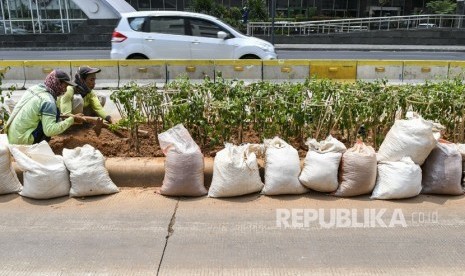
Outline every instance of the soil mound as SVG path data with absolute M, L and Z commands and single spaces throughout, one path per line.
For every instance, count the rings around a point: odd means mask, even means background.
M 154 131 L 145 127 L 144 129 L 148 130 L 150 136 L 139 138 L 139 153 L 132 147 L 129 132 L 125 130 L 118 130 L 123 135 L 119 135 L 107 129 L 102 128 L 99 136 L 98 137 L 93 129 L 93 125 L 87 124 L 82 125 L 74 125 L 62 134 L 57 136 L 54 136 L 49 143 L 55 154 L 62 154 L 63 148 L 73 149 L 88 144 L 101 151 L 104 156 L 109 157 L 160 157 L 164 156 L 163 153 L 156 142 Z
M 132 140 L 127 130 L 119 130 L 117 134 L 103 127 L 99 136 L 96 135 L 92 124 L 85 124 L 81 125 L 74 125 L 60 135 L 52 137 L 49 143 L 53 151 L 57 154 L 62 155 L 63 148 L 71 149 L 89 144 L 99 150 L 106 157 L 165 157 L 156 141 L 155 130 L 149 125 L 144 125 L 139 128 L 148 131 L 148 137 L 139 137 L 139 152 L 132 145 Z M 198 141 L 196 141 L 201 148 L 202 153 L 207 157 L 214 157 L 216 153 L 224 148 L 224 145 L 211 145 L 211 141 L 207 141 L 204 146 Z M 256 132 L 251 130 L 243 132 L 242 143 L 263 143 Z M 299 152 L 299 157 L 304 157 L 308 149 L 302 142 L 294 141 L 288 142 L 295 147 Z M 234 137 L 230 143 L 239 144 Z

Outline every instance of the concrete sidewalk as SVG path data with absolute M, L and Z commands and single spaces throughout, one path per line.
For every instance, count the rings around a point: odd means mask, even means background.
M 465 247 L 463 236 L 465 229 L 465 197 L 418 196 L 412 199 L 392 201 L 372 201 L 366 196 L 344 199 L 314 193 L 298 196 L 267 197 L 256 194 L 236 198 L 218 199 L 204 197 L 196 198 L 169 198 L 156 194 L 156 188 L 123 188 L 121 192 L 113 195 L 82 198 L 60 198 L 48 200 L 31 200 L 15 194 L 0 196 L 0 275 L 9 275 L 316 275 L 436 275 L 463 274 Z M 296 216 L 295 228 L 280 227 L 277 212 L 296 210 L 296 214 L 305 209 L 309 211 L 322 210 L 326 229 L 317 218 L 304 226 L 302 216 Z M 345 220 L 349 226 L 331 224 L 331 210 L 349 210 L 352 214 Z M 357 223 L 373 222 L 373 217 L 363 215 L 367 211 L 382 215 L 375 223 L 366 227 L 353 227 Z M 399 224 L 388 227 L 394 212 L 401 213 L 405 222 L 405 227 Z

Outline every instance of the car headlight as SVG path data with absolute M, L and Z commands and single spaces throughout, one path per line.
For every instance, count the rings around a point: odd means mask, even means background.
M 267 52 L 274 52 L 274 47 L 270 44 L 262 44 L 261 43 L 260 48 Z

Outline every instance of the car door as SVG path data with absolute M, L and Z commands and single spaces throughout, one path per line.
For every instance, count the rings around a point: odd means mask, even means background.
M 191 41 L 191 37 L 186 34 L 186 28 L 185 21 L 182 17 L 176 16 L 154 16 L 148 18 L 149 22 L 148 26 L 149 30 L 145 35 L 145 42 L 152 49 L 151 58 L 156 59 L 190 59 L 191 57 L 190 47 Z
M 231 39 L 226 39 L 218 38 L 218 32 L 221 31 L 226 32 L 228 36 L 232 36 L 229 32 L 220 26 L 211 21 L 197 18 L 186 18 L 187 30 L 192 36 L 192 42 L 190 46 L 192 59 L 229 59 L 233 57 L 235 45 L 234 46 Z

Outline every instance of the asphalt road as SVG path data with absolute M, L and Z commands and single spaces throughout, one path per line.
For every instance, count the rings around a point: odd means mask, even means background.
M 354 60 L 371 59 L 394 60 L 465 60 L 465 53 L 461 52 L 433 52 L 435 53 L 418 51 L 386 51 L 377 50 L 361 51 L 363 50 L 353 51 L 330 50 L 324 51 L 316 50 L 308 51 L 278 51 L 278 57 L 284 59 L 323 59 L 327 60 L 350 59 Z
M 465 52 L 453 52 L 408 51 L 384 50 L 354 50 L 346 51 L 338 49 L 330 49 L 326 50 L 277 50 L 278 57 L 281 59 L 354 59 L 358 60 L 363 59 L 402 60 L 465 60 Z M 22 50 L 0 50 L 0 60 L 68 60 L 91 59 L 110 59 L 110 50 L 46 50 L 42 51 Z
M 296 275 L 463 275 L 465 248 L 463 234 L 465 230 L 465 200 L 463 196 L 454 197 L 421 195 L 411 199 L 389 201 L 371 200 L 366 196 L 351 198 L 338 198 L 317 193 L 295 196 L 263 197 L 257 194 L 225 199 L 164 197 L 155 193 L 155 188 L 124 188 L 116 195 L 81 198 L 60 198 L 48 200 L 34 200 L 15 195 L 0 195 L 0 275 Z M 294 211 L 296 215 L 284 220 L 291 226 L 286 228 L 280 213 Z M 318 213 L 318 217 L 303 217 L 304 210 Z M 350 212 L 343 217 L 331 215 L 333 209 L 336 214 Z M 398 222 L 390 224 L 394 218 Z

